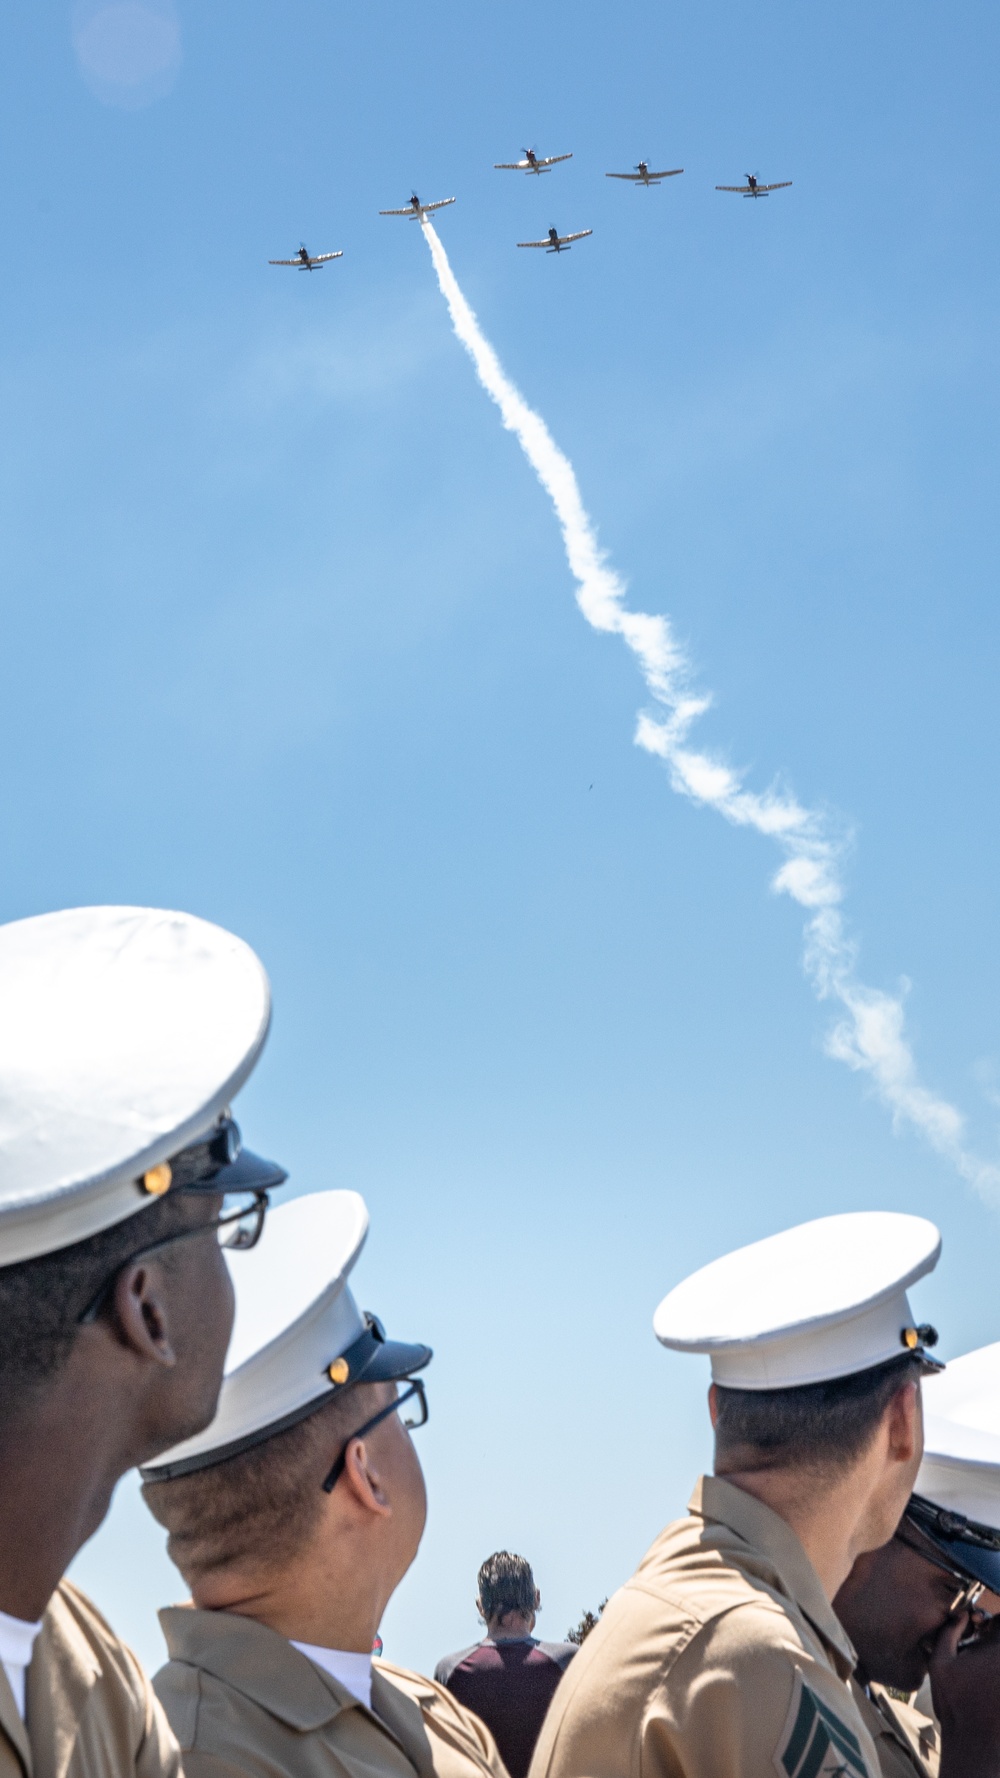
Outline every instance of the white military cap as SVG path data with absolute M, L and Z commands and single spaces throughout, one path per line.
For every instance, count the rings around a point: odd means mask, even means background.
M 242 1254 L 230 1270 L 237 1300 L 234 1327 L 216 1416 L 207 1430 L 163 1453 L 141 1471 L 144 1481 L 167 1481 L 213 1465 L 252 1448 L 309 1416 L 337 1393 L 359 1382 L 396 1381 L 424 1368 L 433 1355 L 428 1347 L 387 1340 L 379 1318 L 359 1310 L 346 1282 L 368 1234 L 368 1212 L 359 1194 L 347 1190 L 319 1192 L 288 1202 L 270 1214 L 257 1247 Z
M 0 926 L 0 1267 L 56 1251 L 126 1220 L 169 1189 L 263 1190 L 284 1180 L 283 1170 L 244 1151 L 227 1107 L 258 1059 L 269 1026 L 270 988 L 260 961 L 245 943 L 213 924 L 184 913 L 129 907 L 93 907 L 46 914 Z
M 945 1372 L 924 1384 L 925 1453 L 905 1517 L 949 1557 L 952 1563 L 996 1592 L 1000 1592 L 1000 1343 L 995 1343 L 950 1361 Z
M 662 1301 L 654 1317 L 655 1334 L 664 1345 L 682 1351 L 710 1354 L 713 1380 L 724 1386 L 750 1390 L 772 1390 L 816 1383 L 867 1370 L 908 1351 L 928 1362 L 924 1348 L 938 1339 L 932 1327 L 914 1325 L 905 1289 L 934 1268 L 940 1253 L 940 1232 L 928 1221 L 908 1214 L 861 1212 L 827 1216 L 768 1237 L 710 1263 L 673 1289 Z

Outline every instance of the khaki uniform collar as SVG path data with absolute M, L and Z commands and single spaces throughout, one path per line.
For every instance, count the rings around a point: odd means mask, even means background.
M 27 1778 L 31 1778 L 32 1768 L 32 1758 L 30 1744 L 5 1670 L 0 1663 L 0 1727 L 11 1743 L 19 1759 Z
M 792 1528 L 770 1507 L 721 1477 L 701 1476 L 688 1507 L 693 1514 L 724 1524 L 744 1540 L 753 1551 L 771 1559 L 780 1589 L 797 1605 L 829 1647 L 842 1678 L 849 1678 L 857 1663 L 857 1655 L 826 1594 L 806 1551 Z
M 434 1778 L 435 1770 L 431 1744 L 425 1728 L 420 1703 L 397 1686 L 392 1685 L 375 1665 L 372 1671 L 372 1711 L 400 1744 L 422 1778 Z M 425 1690 L 417 1685 L 418 1696 L 430 1706 L 434 1703 L 434 1690 L 428 1685 Z
M 266 1626 L 235 1613 L 200 1610 L 190 1605 L 163 1609 L 158 1614 L 171 1658 L 209 1673 L 265 1709 L 288 1726 L 301 1731 L 313 1731 L 334 1719 L 343 1708 L 357 1707 L 357 1699 L 331 1676 L 321 1671 L 283 1636 Z
M 203 1611 L 189 1605 L 161 1610 L 159 1619 L 171 1658 L 209 1673 L 295 1730 L 309 1732 L 330 1724 L 344 1709 L 366 1710 L 354 1695 L 277 1632 L 249 1618 L 222 1611 Z M 396 1739 L 422 1778 L 433 1778 L 433 1761 L 419 1703 L 394 1686 L 373 1666 L 371 1714 L 383 1730 Z M 434 1702 L 433 1688 L 427 1686 L 427 1703 Z
M 80 1721 L 86 1708 L 89 1695 L 101 1676 L 100 1664 L 89 1642 L 57 1588 L 47 1608 L 26 1675 L 26 1713 L 35 1766 L 49 1778 L 63 1778 L 78 1745 Z

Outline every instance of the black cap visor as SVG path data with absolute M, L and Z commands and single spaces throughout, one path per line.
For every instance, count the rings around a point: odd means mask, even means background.
M 242 1149 L 236 1159 L 220 1166 L 211 1173 L 185 1184 L 180 1188 L 188 1192 L 194 1191 L 218 1194 L 251 1191 L 269 1191 L 277 1188 L 288 1179 L 287 1172 L 277 1164 L 261 1157 L 246 1149 Z
M 960 1514 L 940 1507 L 918 1495 L 913 1495 L 903 1516 L 952 1567 L 992 1592 L 1000 1594 L 1000 1530 L 970 1520 Z

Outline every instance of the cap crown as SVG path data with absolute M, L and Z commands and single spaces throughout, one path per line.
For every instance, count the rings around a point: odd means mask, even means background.
M 0 926 L 0 1265 L 59 1249 L 117 1223 L 149 1203 L 135 1184 L 141 1174 L 206 1132 L 249 1075 L 263 1046 L 270 1018 L 270 994 L 266 973 L 251 948 L 222 928 L 188 914 L 130 907 L 96 907 L 43 915 Z
M 653 1323 L 661 1343 L 679 1350 L 711 1354 L 715 1380 L 732 1387 L 766 1389 L 801 1386 L 870 1368 L 905 1351 L 900 1338 L 911 1317 L 905 1287 L 934 1268 L 940 1253 L 940 1235 L 934 1225 L 922 1218 L 889 1212 L 859 1212 L 822 1218 L 773 1235 L 714 1261 L 678 1285 L 659 1305 Z
M 1000 1341 L 949 1361 L 945 1371 L 924 1381 L 925 1451 L 914 1490 L 935 1504 L 1000 1530 Z

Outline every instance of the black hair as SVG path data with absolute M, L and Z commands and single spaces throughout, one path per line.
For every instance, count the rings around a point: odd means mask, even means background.
M 918 1381 L 925 1370 L 921 1358 L 905 1353 L 868 1370 L 824 1382 L 783 1389 L 754 1391 L 716 1385 L 717 1411 L 715 1428 L 717 1472 L 724 1475 L 726 1469 L 759 1469 L 799 1466 L 841 1471 L 857 1459 L 869 1443 L 891 1399 L 907 1382 Z
M 487 1622 L 514 1612 L 529 1617 L 536 1609 L 536 1587 L 531 1567 L 525 1558 L 507 1551 L 499 1551 L 490 1556 L 482 1565 L 478 1574 L 479 1601 L 482 1613 Z
M 170 1232 L 179 1221 L 177 1199 L 171 1193 L 107 1229 L 54 1252 L 0 1268 L 0 1423 L 26 1395 L 47 1382 L 67 1360 L 79 1331 L 79 1319 L 105 1283 L 136 1252 Z

